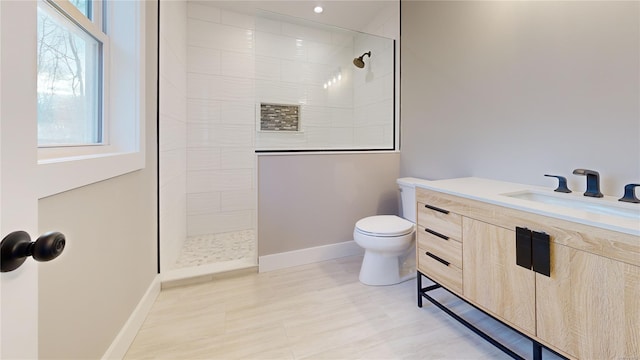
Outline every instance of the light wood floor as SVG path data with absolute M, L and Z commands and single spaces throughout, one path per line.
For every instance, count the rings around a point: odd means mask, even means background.
M 372 287 L 360 284 L 357 278 L 362 257 L 350 257 L 261 274 L 251 274 L 193 285 L 163 290 L 124 359 L 438 359 L 508 359 L 506 355 L 473 333 L 425 300 L 423 308 L 416 307 L 416 280 L 392 286 Z M 531 358 L 531 343 L 444 291 L 438 290 L 437 297 L 458 313 L 484 329 L 488 330 L 524 357 Z M 545 359 L 552 358 L 549 353 L 545 353 Z

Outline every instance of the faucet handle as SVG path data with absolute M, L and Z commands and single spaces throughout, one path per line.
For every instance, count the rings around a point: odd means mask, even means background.
M 558 192 L 567 193 L 571 193 L 572 191 L 568 188 L 567 184 L 567 180 L 565 177 L 556 175 L 544 174 L 544 176 L 549 177 L 557 178 L 558 180 L 558 186 L 554 191 Z
M 635 189 L 636 187 L 640 187 L 640 184 L 628 184 L 623 188 L 625 189 L 624 196 L 617 201 L 636 203 L 640 203 L 640 199 L 637 198 L 635 194 Z

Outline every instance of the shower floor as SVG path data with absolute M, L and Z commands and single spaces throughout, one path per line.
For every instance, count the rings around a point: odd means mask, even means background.
M 255 234 L 254 230 L 245 230 L 240 231 L 216 234 L 210 234 L 188 237 L 183 245 L 181 253 L 173 268 L 180 269 L 244 259 L 253 261 L 256 257 L 256 247 Z

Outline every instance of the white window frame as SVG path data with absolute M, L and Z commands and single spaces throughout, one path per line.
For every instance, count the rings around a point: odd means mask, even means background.
M 66 12 L 81 27 L 103 42 L 103 97 L 102 102 L 103 144 L 80 146 L 40 147 L 38 151 L 39 197 L 44 197 L 83 186 L 144 168 L 145 159 L 145 82 L 145 10 L 143 1 L 108 1 L 104 7 L 101 0 L 93 0 L 93 22 L 89 20 L 68 0 L 40 0 L 46 1 Z M 90 30 L 96 30 L 103 34 L 101 21 L 105 18 L 108 35 L 100 39 Z M 103 8 L 107 12 L 105 17 L 101 12 Z
M 92 0 L 92 20 L 88 19 L 81 11 L 68 0 L 39 0 L 45 11 L 56 12 L 52 17 L 66 18 L 80 30 L 85 32 L 102 44 L 100 58 L 100 88 L 100 101 L 101 139 L 100 143 L 82 144 L 49 144 L 39 145 L 38 152 L 39 160 L 63 158 L 71 156 L 88 155 L 110 152 L 109 143 L 109 107 L 109 78 L 110 74 L 109 61 L 104 61 L 110 58 L 110 45 L 109 38 L 103 27 L 103 8 L 104 2 L 100 0 Z

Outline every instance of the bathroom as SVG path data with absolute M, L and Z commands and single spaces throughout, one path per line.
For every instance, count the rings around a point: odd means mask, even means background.
M 599 170 L 603 194 L 621 197 L 624 185 L 640 179 L 639 75 L 638 2 L 488 2 L 393 1 L 396 10 L 371 25 L 354 28 L 345 20 L 330 25 L 395 39 L 397 76 L 395 118 L 397 128 L 393 151 L 273 154 L 255 156 L 253 146 L 232 155 L 240 173 L 249 174 L 246 189 L 255 199 L 239 199 L 233 212 L 245 214 L 235 228 L 253 230 L 257 240 L 253 262 L 239 266 L 255 266 L 259 257 L 296 254 L 305 249 L 336 248 L 339 257 L 359 250 L 350 245 L 355 220 L 371 215 L 398 212 L 396 178 L 409 176 L 433 180 L 472 176 L 554 188 L 555 182 L 543 174 L 565 175 L 573 192 L 585 191 L 584 178 L 570 174 L 576 167 Z M 85 219 L 88 228 L 75 236 L 88 240 L 69 248 L 68 259 L 41 269 L 40 297 L 52 300 L 40 303 L 42 353 L 71 358 L 70 350 L 78 357 L 95 358 L 106 352 L 152 285 L 156 286 L 156 222 L 149 214 L 155 212 L 155 187 L 155 117 L 147 119 L 148 171 L 131 174 L 73 192 L 41 200 L 41 224 L 50 225 L 66 221 L 60 214 Z M 188 122 L 187 111 L 187 8 L 178 2 L 166 1 L 160 5 L 177 7 L 159 14 L 166 36 L 160 39 L 161 86 L 160 100 L 175 110 L 160 109 L 160 218 L 170 220 L 160 222 L 160 257 L 172 253 L 177 258 L 180 247 L 163 241 L 188 238 L 187 153 Z M 113 237 L 108 227 L 96 235 L 96 221 L 82 216 L 95 206 L 101 225 L 117 228 L 131 218 L 124 230 L 133 229 L 133 237 Z M 96 341 L 78 345 L 76 340 L 92 322 L 104 325 L 93 334 Z M 380 10 L 378 1 L 358 1 L 349 11 L 369 7 Z M 250 132 L 237 132 L 232 139 L 255 141 L 253 121 Z M 306 259 L 293 258 L 291 266 L 319 259 L 312 250 Z M 173 277 L 204 276 L 195 269 Z M 85 203 L 96 192 L 103 194 L 99 202 Z M 149 35 L 149 59 L 155 60 L 150 44 L 157 39 Z M 126 186 L 127 200 L 105 194 L 120 194 Z M 324 16 L 330 13 L 330 7 L 344 2 L 327 2 Z M 287 15 L 290 7 L 281 4 L 277 12 Z M 309 7 L 309 19 L 323 19 Z M 70 324 L 64 331 L 57 330 L 60 323 Z M 113 258 L 119 259 L 120 266 L 113 269 Z M 158 13 L 150 8 L 148 18 Z
M 632 179 L 638 165 L 624 155 L 638 153 L 637 140 L 621 141 L 622 146 L 606 147 L 607 139 L 632 137 L 637 123 L 630 115 L 612 119 L 610 114 L 628 110 L 627 99 L 612 88 L 627 73 L 615 64 L 622 59 L 635 59 L 617 46 L 607 52 L 589 53 L 594 49 L 574 40 L 578 32 L 555 33 L 563 27 L 561 14 L 549 20 L 549 30 L 535 29 L 514 23 L 514 7 L 478 5 L 477 12 L 486 12 L 492 23 L 476 40 L 464 32 L 483 23 L 466 22 L 445 46 L 437 41 L 441 22 L 419 28 L 408 10 L 403 18 L 412 24 L 400 43 L 400 5 L 396 2 L 376 2 L 356 5 L 360 15 L 346 22 L 338 16 L 312 13 L 300 5 L 262 4 L 260 8 L 299 16 L 280 15 L 238 2 L 161 2 L 168 10 L 160 12 L 160 267 L 167 279 L 256 266 L 260 257 L 263 272 L 290 252 L 304 250 L 313 258 L 313 248 L 329 246 L 337 253 L 358 253 L 349 243 L 352 222 L 369 214 L 398 212 L 394 179 L 404 175 L 430 179 L 476 176 L 541 185 L 551 185 L 544 173 L 566 175 L 574 189 L 585 186 L 579 178 L 568 176 L 575 167 L 587 167 L 600 170 L 605 193 L 616 194 Z M 278 138 L 286 135 L 255 131 L 256 105 L 264 99 L 307 103 L 310 95 L 290 96 L 292 90 L 308 92 L 290 81 L 297 75 L 288 73 L 299 56 L 274 40 L 268 27 L 278 23 L 301 22 L 298 32 L 287 35 L 312 44 L 322 31 L 303 26 L 340 25 L 325 32 L 348 29 L 395 40 L 396 83 L 386 82 L 387 97 L 396 99 L 387 125 L 395 120 L 398 131 L 383 130 L 383 138 L 365 146 L 353 141 L 335 143 L 343 136 L 333 128 L 328 136 L 316 135 L 316 144 Z M 203 266 L 176 265 L 186 239 L 206 244 L 208 234 L 231 235 L 227 248 L 241 249 L 226 255 L 234 260 Z M 324 213 L 332 226 L 309 233 L 304 230 L 314 225 L 316 213 Z M 217 250 L 190 250 L 207 258 L 225 253 L 225 240 L 207 240 L 218 244 Z M 347 74 L 358 74 L 356 67 L 343 64 L 334 66 Z M 568 11 L 555 2 L 542 11 L 562 13 Z M 573 47 L 570 59 L 556 50 L 565 44 Z M 359 46 L 349 49 L 353 58 L 370 49 Z M 303 63 L 310 56 L 328 56 L 305 48 Z M 597 6 L 578 8 L 590 19 Z M 452 66 L 443 66 L 457 53 L 465 54 Z M 378 61 L 386 55 L 374 52 L 366 61 Z M 405 76 L 400 87 L 399 69 L 416 75 Z M 620 69 L 612 72 L 592 72 L 593 68 Z M 280 55 L 285 65 L 281 68 L 272 63 Z M 316 206 L 312 210 L 299 203 L 301 199 Z M 347 2 L 337 11 L 354 11 Z M 599 103 L 587 103 L 584 98 L 599 98 Z M 333 206 L 346 210 L 342 213 L 327 210 Z M 607 86 L 588 87 L 592 80 Z M 268 81 L 275 78 L 285 80 L 274 85 Z M 316 154 L 299 150 L 328 150 Z M 298 253 L 294 263 L 305 262 Z M 403 114 L 400 122 L 400 88 Z M 576 58 L 583 59 L 577 66 L 572 65 Z M 464 99 L 465 106 L 452 105 Z M 357 151 L 335 152 L 345 148 Z M 291 54 L 278 55 L 284 49 Z M 515 86 L 512 79 L 521 79 Z

